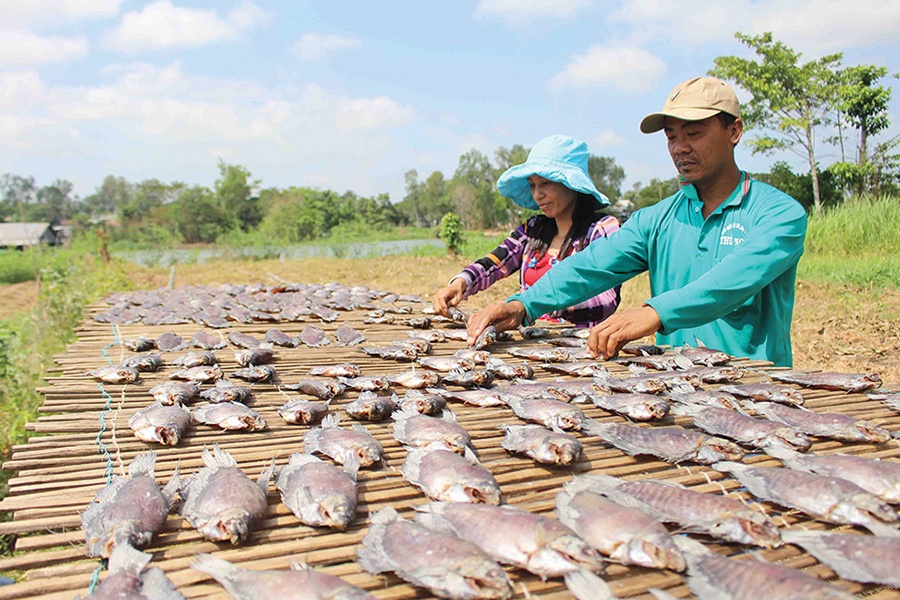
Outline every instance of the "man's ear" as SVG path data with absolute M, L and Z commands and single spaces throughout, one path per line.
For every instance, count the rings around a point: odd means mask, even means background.
M 737 145 L 742 136 L 743 130 L 743 123 L 741 118 L 737 118 L 730 126 L 730 140 L 733 145 Z

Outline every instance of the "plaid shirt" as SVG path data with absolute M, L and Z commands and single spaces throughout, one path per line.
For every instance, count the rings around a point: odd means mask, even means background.
M 527 287 L 524 281 L 522 266 L 527 264 L 534 254 L 525 257 L 525 250 L 530 238 L 528 232 L 534 229 L 536 221 L 541 215 L 532 217 L 513 232 L 496 248 L 486 256 L 472 263 L 452 279 L 463 278 L 466 282 L 465 298 L 486 289 L 496 282 L 519 270 L 520 274 L 520 290 L 525 291 Z M 592 327 L 605 319 L 614 313 L 620 301 L 620 287 L 617 286 L 581 303 L 566 309 L 549 313 L 545 318 L 564 319 L 579 327 Z M 595 239 L 609 236 L 619 229 L 619 222 L 614 216 L 598 215 L 598 220 L 593 223 L 584 237 L 574 240 L 566 256 L 568 256 L 583 249 Z

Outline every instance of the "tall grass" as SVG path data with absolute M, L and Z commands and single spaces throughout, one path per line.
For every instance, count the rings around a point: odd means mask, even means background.
M 74 328 L 81 322 L 85 307 L 110 291 L 133 288 L 128 279 L 129 266 L 122 262 L 102 263 L 95 239 L 78 239 L 68 249 L 45 249 L 50 255 L 37 273 L 40 284 L 38 302 L 36 306 L 0 323 L 0 382 L 3 392 L 0 396 L 0 460 L 8 459 L 12 446 L 26 441 L 25 424 L 34 420 L 44 398 L 35 390 L 42 385 L 48 369 L 53 366 L 52 356 L 65 350 L 66 344 L 74 339 Z M 6 496 L 6 484 L 12 473 L 0 470 L 0 497 Z M 0 540 L 0 555 L 8 550 L 9 540 Z
M 835 283 L 865 288 L 900 288 L 900 253 L 897 248 L 900 231 L 900 198 L 889 196 L 880 197 L 862 196 L 850 199 L 841 205 L 825 210 L 821 213 L 810 217 L 806 241 L 806 252 L 800 262 L 798 275 L 803 279 Z

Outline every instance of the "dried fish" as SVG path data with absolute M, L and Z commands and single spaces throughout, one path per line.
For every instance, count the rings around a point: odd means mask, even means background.
M 675 390 L 668 393 L 667 396 L 670 400 L 680 404 L 689 404 L 724 408 L 732 410 L 740 410 L 741 407 L 737 399 L 732 395 L 719 389 L 711 390 L 693 390 L 692 388 L 687 390 L 676 388 Z
M 146 442 L 153 442 L 165 445 L 177 445 L 187 431 L 192 421 L 192 416 L 190 411 L 179 404 L 163 404 L 159 402 L 154 403 L 134 413 L 129 419 L 128 423 L 137 438 Z
M 350 346 L 359 344 L 366 341 L 366 336 L 361 332 L 348 325 L 344 324 L 336 329 L 335 336 L 339 346 Z
M 330 344 L 331 342 L 324 330 L 312 325 L 306 325 L 299 335 L 299 341 L 309 347 L 320 347 Z
M 292 348 L 297 347 L 299 343 L 299 339 L 290 336 L 277 328 L 269 328 L 266 332 L 264 339 L 265 342 L 283 347 Z
M 386 507 L 371 517 L 371 525 L 357 553 L 357 561 L 364 570 L 374 574 L 391 571 L 404 580 L 427 589 L 438 597 L 463 600 L 483 598 L 509 598 L 512 594 L 510 583 L 504 570 L 477 546 L 454 535 L 432 530 L 421 525 L 401 518 L 394 508 Z
M 900 463 L 887 460 L 872 459 L 861 456 L 841 454 L 802 454 L 779 448 L 767 449 L 767 453 L 779 459 L 789 468 L 848 480 L 863 489 L 889 503 L 900 503 Z
M 580 477 L 589 481 L 592 493 L 600 494 L 623 506 L 638 509 L 663 522 L 674 523 L 686 531 L 702 533 L 731 542 L 768 547 L 778 546 L 781 542 L 778 528 L 764 513 L 734 499 L 725 496 L 697 492 L 670 481 L 645 480 L 641 481 L 628 481 L 605 475 L 591 475 Z
M 454 352 L 454 356 L 466 359 L 470 359 L 477 365 L 487 365 L 492 358 L 491 354 L 489 351 L 466 348 L 462 348 Z
M 431 529 L 451 533 L 473 543 L 497 561 L 524 569 L 543 578 L 563 576 L 568 573 L 584 569 L 593 572 L 602 571 L 603 563 L 599 553 L 580 538 L 572 530 L 555 519 L 506 505 L 500 506 L 446 502 L 436 502 L 417 506 L 416 521 Z
M 365 324 L 393 324 L 395 320 L 394 316 L 389 314 L 385 314 L 378 317 L 368 316 L 364 321 Z
M 524 454 L 539 463 L 558 465 L 570 465 L 576 462 L 582 456 L 583 450 L 582 444 L 570 434 L 550 430 L 541 425 L 504 425 L 505 437 L 500 446 L 511 452 Z
M 587 348 L 587 340 L 579 337 L 573 337 L 561 336 L 559 337 L 552 337 L 547 339 L 546 343 L 555 346 L 567 348 Z
M 346 465 L 347 471 L 343 470 L 312 455 L 303 453 L 293 453 L 289 459 L 288 465 L 279 470 L 275 484 L 281 495 L 282 501 L 303 524 L 311 526 L 321 526 L 343 529 L 352 521 L 355 515 L 357 500 L 356 469 L 360 466 L 352 461 Z
M 417 352 L 411 348 L 398 345 L 390 345 L 381 347 L 363 346 L 359 346 L 360 350 L 370 356 L 375 356 L 380 358 L 401 361 L 414 361 L 417 357 Z
M 420 338 L 425 340 L 432 344 L 445 341 L 445 335 L 443 331 L 439 330 L 431 330 L 427 331 L 417 331 L 409 332 L 408 337 L 413 338 Z
M 401 410 L 410 407 L 415 410 L 420 414 L 429 415 L 441 414 L 447 403 L 446 398 L 434 393 L 425 394 L 417 390 L 410 390 L 404 397 L 399 399 Z
M 237 331 L 232 331 L 227 334 L 228 341 L 232 344 L 241 348 L 250 349 L 257 347 L 261 342 L 253 336 L 249 334 Z
M 126 544 L 121 544 L 114 548 L 109 558 L 108 573 L 101 583 L 88 597 L 94 600 L 120 600 L 124 598 L 131 600 L 184 600 L 184 596 L 178 592 L 162 570 L 157 567 L 146 568 L 153 556 L 140 551 Z
M 450 372 L 456 370 L 470 371 L 475 368 L 475 364 L 473 360 L 468 358 L 455 357 L 451 356 L 432 356 L 417 359 L 417 363 L 425 368 L 441 372 Z
M 504 379 L 508 380 L 523 379 L 534 379 L 534 369 L 526 363 L 515 365 L 506 363 L 499 359 L 491 358 L 485 366 L 485 369 L 494 375 L 495 379 Z
M 395 393 L 393 396 L 378 396 L 375 392 L 369 391 L 362 391 L 355 401 L 345 404 L 343 407 L 346 413 L 354 419 L 374 422 L 381 421 L 388 417 L 397 407 L 397 398 Z
M 741 600 L 758 598 L 763 589 L 765 595 L 772 598 L 789 598 L 793 600 L 851 600 L 857 597 L 824 581 L 793 568 L 760 560 L 745 560 L 729 558 L 707 549 L 702 543 L 680 535 L 675 541 L 687 560 L 688 568 L 688 586 L 701 599 Z
M 524 420 L 538 423 L 554 430 L 580 430 L 585 420 L 584 414 L 579 408 L 558 400 L 537 398 L 520 398 L 512 396 L 507 401 L 509 406 L 518 417 Z
M 287 423 L 296 424 L 312 424 L 321 420 L 328 412 L 329 406 L 328 402 L 318 402 L 301 399 L 291 399 L 277 409 L 278 413 Z
M 684 357 L 694 364 L 710 367 L 723 365 L 731 361 L 733 357 L 727 353 L 707 347 L 701 344 L 696 347 L 692 347 L 687 345 L 681 346 L 674 349 L 676 355 Z
M 518 329 L 518 330 L 523 339 L 529 340 L 530 339 L 536 339 L 545 338 L 555 334 L 554 332 L 548 328 L 535 326 L 525 326 Z
M 471 456 L 465 457 L 450 450 L 441 442 L 435 442 L 425 447 L 410 449 L 402 467 L 402 472 L 407 481 L 420 489 L 432 499 L 453 502 L 479 503 L 499 505 L 501 501 L 501 490 L 491 471 L 479 463 Z
M 282 387 L 289 390 L 298 391 L 326 401 L 330 400 L 337 396 L 341 395 L 347 388 L 346 384 L 339 381 L 312 379 L 304 379 L 295 384 L 284 384 Z
M 441 382 L 445 384 L 457 385 L 468 388 L 479 387 L 489 387 L 493 381 L 493 374 L 485 369 L 477 369 L 469 371 L 458 369 L 449 372 L 441 378 Z
M 417 355 L 422 354 L 431 354 L 433 351 L 432 343 L 427 340 L 419 337 L 411 337 L 404 340 L 396 340 L 392 342 L 392 344 L 413 350 Z
M 743 450 L 731 441 L 699 432 L 677 427 L 642 427 L 617 423 L 602 423 L 586 418 L 582 428 L 585 433 L 596 436 L 631 455 L 652 455 L 676 464 L 686 461 L 709 464 L 724 460 L 740 460 L 744 454 Z
M 749 398 L 755 400 L 761 400 L 791 405 L 802 405 L 805 401 L 803 395 L 796 390 L 783 386 L 772 384 L 760 383 L 758 384 L 746 384 L 719 386 L 718 390 L 722 392 L 726 392 L 741 398 Z
M 181 511 L 182 516 L 209 541 L 229 541 L 233 544 L 243 541 L 249 536 L 254 525 L 265 516 L 267 509 L 267 487 L 274 470 L 274 462 L 260 473 L 258 480 L 254 483 L 240 468 L 232 455 L 215 444 L 212 453 L 205 447 L 201 456 L 205 466 L 186 482 L 181 491 L 184 501 Z
M 900 413 L 900 392 L 881 389 L 866 393 L 868 398 L 881 401 L 890 408 Z
M 471 437 L 465 429 L 457 423 L 455 415 L 450 410 L 443 410 L 440 418 L 421 414 L 411 405 L 407 404 L 400 410 L 393 413 L 393 438 L 405 446 L 419 448 L 426 447 L 435 442 L 443 444 L 447 449 L 460 454 L 472 453 L 471 444 Z
M 590 476 L 580 476 L 565 485 L 556 495 L 555 501 L 557 518 L 593 547 L 614 561 L 623 564 L 632 564 L 652 568 L 682 571 L 686 568 L 684 557 L 661 522 L 642 511 L 615 503 L 601 495 L 593 491 Z
M 891 439 L 890 431 L 871 422 L 836 413 L 819 413 L 808 410 L 790 407 L 774 403 L 758 403 L 752 406 L 755 411 L 769 418 L 786 424 L 809 435 L 853 442 L 858 441 L 881 443 L 886 442 Z
M 645 356 L 654 355 L 659 355 L 664 353 L 665 349 L 655 345 L 649 344 L 642 344 L 628 343 L 621 350 L 622 353 L 632 355 L 641 355 Z
M 746 373 L 745 369 L 735 366 L 711 366 L 707 367 L 702 366 L 689 368 L 682 372 L 687 376 L 693 376 L 698 377 L 704 383 L 727 383 L 734 382 L 742 378 Z
M 465 342 L 468 338 L 468 334 L 466 329 L 446 329 L 441 331 L 445 339 Z
M 161 355 L 155 353 L 136 356 L 127 357 L 120 362 L 120 366 L 124 367 L 128 367 L 136 369 L 140 372 L 155 372 L 162 366 L 163 362 Z
M 350 430 L 342 429 L 340 425 L 340 417 L 336 414 L 329 414 L 324 417 L 320 426 L 315 427 L 306 434 L 304 439 L 305 449 L 307 453 L 319 452 L 331 458 L 340 464 L 344 464 L 355 459 L 362 468 L 382 461 L 383 447 L 368 431 L 362 424 L 354 423 Z
M 669 403 L 662 397 L 650 394 L 636 393 L 620 393 L 606 395 L 588 394 L 587 398 L 596 406 L 605 410 L 619 414 L 638 421 L 658 420 L 663 418 L 669 413 L 670 407 Z
M 222 402 L 195 407 L 193 415 L 197 423 L 220 427 L 226 430 L 236 430 L 259 431 L 266 429 L 267 424 L 263 416 L 256 411 L 239 402 Z
M 475 350 L 480 350 L 496 342 L 498 332 L 495 326 L 490 324 L 483 329 L 476 339 L 473 345 Z
M 815 531 L 787 530 L 782 532 L 782 537 L 786 542 L 800 546 L 834 571 L 843 579 L 868 583 L 878 583 L 900 588 L 900 573 L 897 559 L 900 554 L 900 538 Z
M 629 393 L 640 393 L 657 394 L 662 393 L 667 390 L 667 386 L 663 380 L 657 375 L 640 377 L 634 376 L 622 378 L 609 375 L 609 374 L 598 373 L 593 375 L 592 380 L 598 385 L 616 392 Z
M 358 391 L 384 391 L 390 389 L 390 382 L 385 375 L 378 375 L 376 376 L 362 376 L 350 378 L 339 377 L 337 380 L 347 388 Z
M 203 350 L 212 351 L 226 347 L 227 343 L 220 335 L 213 335 L 201 329 L 194 334 L 189 342 L 190 346 L 200 348 Z
M 415 317 L 417 318 L 412 318 L 402 321 L 402 324 L 409 327 L 417 329 L 430 329 L 432 326 L 432 322 L 431 318 L 427 317 Z
M 211 366 L 202 366 L 192 367 L 175 371 L 169 375 L 169 379 L 173 379 L 203 383 L 208 383 L 224 377 L 222 369 L 216 364 Z
M 609 371 L 603 364 L 593 361 L 576 361 L 574 362 L 550 363 L 541 365 L 542 368 L 550 372 L 559 373 L 579 377 L 592 377 L 595 375 L 609 375 Z
M 164 381 L 150 388 L 149 393 L 158 401 L 163 404 L 187 404 L 197 399 L 200 388 L 200 383 L 195 381 L 182 382 L 178 381 Z
M 318 366 L 310 368 L 309 375 L 317 376 L 338 377 L 356 377 L 362 374 L 362 370 L 358 365 L 351 363 L 338 363 L 340 364 Z
M 174 352 L 183 350 L 187 348 L 188 344 L 184 341 L 182 337 L 172 332 L 165 332 L 156 338 L 155 343 L 158 350 L 165 352 Z
M 812 442 L 806 434 L 783 423 L 764 419 L 755 418 L 738 411 L 725 408 L 689 404 L 678 407 L 674 412 L 691 416 L 696 427 L 713 435 L 720 435 L 754 448 L 784 447 L 794 450 L 808 450 Z
M 783 467 L 758 467 L 727 461 L 714 464 L 712 468 L 730 474 L 739 481 L 756 497 L 798 510 L 807 514 L 830 522 L 852 524 L 865 527 L 878 534 L 900 535 L 889 523 L 898 521 L 898 515 L 890 506 L 850 481 L 837 477 L 821 476 Z
M 109 484 L 97 492 L 95 497 L 82 514 L 82 527 L 85 533 L 88 555 L 96 557 L 109 557 L 115 547 L 124 546 L 144 547 L 150 543 L 153 537 L 164 525 L 179 485 L 177 470 L 164 489 L 160 490 L 155 480 L 155 465 L 157 456 L 155 452 L 144 452 L 135 456 L 128 468 L 128 477 L 114 476 Z
M 411 370 L 388 376 L 388 378 L 391 384 L 410 389 L 421 389 L 434 386 L 441 382 L 441 377 L 437 372 L 419 369 L 420 370 L 413 369 Z
M 877 373 L 852 373 L 852 374 L 832 372 L 806 373 L 795 371 L 773 371 L 768 373 L 770 377 L 779 381 L 798 384 L 806 387 L 853 392 L 860 392 L 880 387 L 883 382 Z
M 243 369 L 239 369 L 231 373 L 231 375 L 238 378 L 251 383 L 259 383 L 270 382 L 276 380 L 276 371 L 271 365 L 254 365 Z
M 523 347 L 514 346 L 506 349 L 507 353 L 514 356 L 531 360 L 547 362 L 568 362 L 572 360 L 571 355 L 566 349 L 557 347 L 553 348 L 545 348 Z
M 235 360 L 240 366 L 247 367 L 254 366 L 270 362 L 275 356 L 275 351 L 271 343 L 260 343 L 257 347 L 250 349 L 244 349 L 234 353 Z
M 652 355 L 646 356 L 642 355 L 621 357 L 610 359 L 610 362 L 621 364 L 629 364 L 638 365 L 657 370 L 664 370 L 687 369 L 692 368 L 693 364 L 690 359 L 680 354 L 672 355 Z
M 151 350 L 156 349 L 156 341 L 145 336 L 138 336 L 140 337 L 123 340 L 124 345 L 130 350 L 136 352 L 145 352 Z
M 131 367 L 115 366 L 107 366 L 91 371 L 86 372 L 85 375 L 93 378 L 97 381 L 105 383 L 118 384 L 135 384 L 143 382 L 139 372 L 136 368 Z
M 199 394 L 201 399 L 214 403 L 221 402 L 240 402 L 245 404 L 253 400 L 253 394 L 250 387 L 237 385 L 225 379 L 216 379 L 214 388 L 205 390 Z
M 211 576 L 223 586 L 234 600 L 257 600 L 261 598 L 269 598 L 281 600 L 374 600 L 375 596 L 337 577 L 317 571 L 304 563 L 294 563 L 289 570 L 252 570 L 238 567 L 224 560 L 208 554 L 199 554 L 192 567 Z
M 190 352 L 173 360 L 174 365 L 184 368 L 188 368 L 200 366 L 210 366 L 215 365 L 218 363 L 216 355 L 213 351 L 201 351 L 197 352 Z
M 428 388 L 427 391 L 441 396 L 448 400 L 453 400 L 476 406 L 499 406 L 506 405 L 506 400 L 497 392 L 497 388 L 488 389 L 478 388 L 461 391 L 453 391 L 442 388 Z
M 449 306 L 447 310 L 447 314 L 454 322 L 461 323 L 467 323 L 469 315 L 457 307 L 455 306 Z

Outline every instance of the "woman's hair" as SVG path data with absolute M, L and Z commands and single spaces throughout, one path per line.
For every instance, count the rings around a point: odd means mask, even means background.
M 574 210 L 572 216 L 572 225 L 559 251 L 559 257 L 564 257 L 574 241 L 587 235 L 591 224 L 596 221 L 595 214 L 599 212 L 597 204 L 593 197 L 585 193 L 577 192 Z M 540 213 L 535 220 L 533 228 L 528 231 L 529 240 L 525 250 L 526 254 L 534 253 L 539 258 L 543 257 L 557 233 L 556 220 Z

